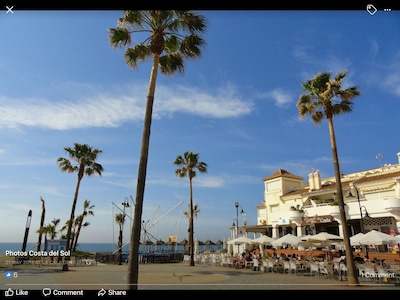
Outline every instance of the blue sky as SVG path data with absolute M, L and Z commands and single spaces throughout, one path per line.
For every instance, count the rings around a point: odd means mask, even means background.
M 181 213 L 188 208 L 189 180 L 176 177 L 173 162 L 177 155 L 190 151 L 200 153 L 200 160 L 208 163 L 208 174 L 199 174 L 194 180 L 194 202 L 199 204 L 201 212 L 195 222 L 195 234 L 200 240 L 229 238 L 229 228 L 236 216 L 235 201 L 239 202 L 247 214 L 248 224 L 256 224 L 256 206 L 263 202 L 263 178 L 281 168 L 306 179 L 312 169 L 319 169 L 322 177 L 334 176 L 327 123 L 316 126 L 309 119 L 299 120 L 296 103 L 302 91 L 301 83 L 326 70 L 334 75 L 346 69 L 345 87 L 356 85 L 363 95 L 354 99 L 353 112 L 334 119 L 341 171 L 347 173 L 379 167 L 381 163 L 397 163 L 396 153 L 400 151 L 398 132 L 399 124 L 400 68 L 399 11 L 385 12 L 379 11 L 372 16 L 364 10 L 352 11 L 200 11 L 208 20 L 202 59 L 187 62 L 184 76 L 158 77 L 155 99 L 143 215 L 150 233 L 165 241 L 168 235 L 178 235 L 179 240 L 187 237 L 188 221 Z M 0 191 L 1 195 L 0 226 L 0 242 L 23 242 L 27 212 L 32 209 L 33 213 L 29 241 L 36 243 L 41 211 L 40 196 L 46 201 L 46 224 L 58 217 L 63 223 L 69 218 L 77 176 L 61 172 L 56 162 L 58 157 L 67 157 L 63 149 L 76 143 L 85 143 L 104 152 L 97 159 L 104 168 L 103 176 L 86 177 L 82 180 L 76 214 L 80 213 L 85 199 L 95 206 L 95 216 L 86 219 L 92 224 L 81 233 L 80 242 L 117 242 L 117 228 L 113 216 L 126 198 L 135 193 L 146 96 L 151 64 L 143 62 L 136 71 L 130 68 L 123 61 L 123 50 L 111 49 L 107 37 L 107 29 L 115 26 L 122 11 L 19 11 L 15 9 L 13 14 L 0 14 Z M 129 225 L 125 225 L 125 242 L 128 238 Z M 382 154 L 381 161 L 376 158 L 377 152 Z

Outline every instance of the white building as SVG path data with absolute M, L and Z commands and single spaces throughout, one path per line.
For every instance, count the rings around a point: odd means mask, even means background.
M 335 177 L 325 178 L 320 178 L 319 171 L 313 171 L 308 176 L 308 182 L 304 182 L 302 177 L 294 175 L 285 170 L 280 169 L 271 175 L 263 179 L 264 183 L 264 200 L 257 208 L 257 225 L 248 225 L 240 228 L 247 233 L 259 233 L 278 238 L 289 232 L 299 236 L 325 231 L 342 236 L 342 231 L 338 207 L 335 198 L 337 188 Z M 344 201 L 346 205 L 346 217 L 351 236 L 362 231 L 366 232 L 373 229 L 391 234 L 398 233 L 400 229 L 400 151 L 397 155 L 398 164 L 386 165 L 378 168 L 342 175 L 341 179 Z M 232 226 L 231 231 L 236 230 Z

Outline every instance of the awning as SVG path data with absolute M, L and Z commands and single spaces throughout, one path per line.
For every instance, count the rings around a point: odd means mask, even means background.
M 269 231 L 268 230 L 272 228 L 272 225 L 247 225 L 242 227 L 248 234 L 249 232 L 256 233 L 260 233 L 265 234 Z

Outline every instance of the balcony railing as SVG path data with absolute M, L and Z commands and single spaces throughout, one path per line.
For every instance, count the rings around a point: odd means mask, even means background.
M 394 198 L 390 197 L 392 198 L 384 198 L 383 200 L 383 204 L 384 208 L 388 211 L 393 212 L 399 211 L 400 213 L 400 198 Z

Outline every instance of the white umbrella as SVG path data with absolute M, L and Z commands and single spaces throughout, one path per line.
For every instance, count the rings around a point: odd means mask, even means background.
M 360 232 L 361 233 L 358 233 L 350 237 L 350 242 L 351 246 L 360 246 L 359 240 L 364 236 L 364 233 Z
M 251 244 L 266 245 L 270 245 L 272 241 L 275 241 L 275 239 L 266 235 L 263 235 L 259 237 L 254 239 L 250 242 Z
M 302 242 L 301 238 L 289 233 L 271 242 L 271 245 L 275 247 L 279 246 L 283 246 L 287 245 L 296 246 L 301 242 Z
M 232 253 L 233 251 L 233 245 L 238 245 L 237 253 L 239 253 L 240 249 L 239 248 L 240 245 L 249 244 L 253 240 L 244 236 L 242 236 L 235 239 L 229 240 L 227 243 L 230 245 L 232 245 Z M 245 247 L 246 246 L 242 246 L 243 250 Z
M 362 237 L 357 241 L 362 245 L 381 245 L 388 244 L 392 242 L 400 242 L 400 238 L 379 231 L 373 230 L 371 232 L 365 233 L 363 237 Z
M 313 235 L 308 234 L 304 236 L 300 236 L 300 238 L 303 240 L 301 241 L 306 241 Z
M 254 240 L 247 237 L 243 236 L 240 237 L 227 241 L 229 242 L 226 243 L 231 244 L 238 245 L 247 243 L 248 244 L 252 242 Z
M 197 255 L 198 254 L 199 242 L 196 236 L 195 240 L 194 251 L 194 255 Z
M 364 234 L 359 240 L 360 245 L 371 245 L 376 246 L 388 244 L 392 242 L 395 242 L 400 243 L 400 238 L 379 231 L 373 230 L 369 232 Z M 382 260 L 381 263 L 382 265 Z
M 266 235 L 263 235 L 259 237 L 254 239 L 249 243 L 257 245 L 259 246 L 259 249 L 263 257 L 265 254 L 264 249 L 264 245 L 271 245 L 271 242 L 275 240 L 275 239 Z
M 325 232 L 321 232 L 315 235 L 312 235 L 307 238 L 307 242 L 308 241 L 312 243 L 324 242 L 331 241 L 342 241 L 343 239 L 343 238 L 337 235 L 332 234 Z

